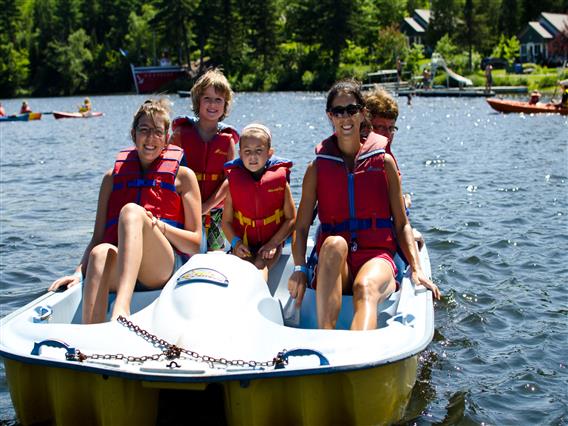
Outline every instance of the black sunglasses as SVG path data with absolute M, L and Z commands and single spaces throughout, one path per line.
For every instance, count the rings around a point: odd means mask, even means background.
M 337 106 L 330 109 L 329 112 L 335 117 L 340 118 L 338 117 L 343 117 L 346 112 L 349 116 L 353 116 L 356 114 L 363 108 L 362 105 L 356 104 L 349 104 L 351 105 L 343 106 Z

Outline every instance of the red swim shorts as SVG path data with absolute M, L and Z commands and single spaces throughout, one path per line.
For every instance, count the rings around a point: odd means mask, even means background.
M 350 251 L 347 258 L 348 269 L 352 280 L 354 279 L 361 268 L 365 263 L 374 258 L 383 259 L 390 265 L 392 272 L 394 278 L 397 274 L 397 269 L 392 257 L 391 253 L 385 250 L 370 249 L 368 250 L 362 249 L 364 250 L 358 250 L 354 252 Z M 317 266 L 316 268 L 316 273 L 310 287 L 316 290 L 317 284 Z

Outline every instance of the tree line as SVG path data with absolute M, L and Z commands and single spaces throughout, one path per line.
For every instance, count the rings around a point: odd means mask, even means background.
M 402 19 L 418 8 L 430 8 L 432 16 L 426 37 L 427 44 L 468 58 L 469 67 L 480 57 L 490 55 L 496 46 L 518 34 L 530 20 L 535 20 L 542 11 L 565 13 L 565 0 L 378 0 L 69 0 L 0 0 L 0 97 L 24 95 L 47 96 L 89 93 L 129 92 L 133 86 L 129 63 L 139 66 L 156 64 L 164 53 L 173 63 L 198 66 L 221 66 L 236 90 L 326 90 L 335 79 L 346 76 L 362 76 L 370 70 L 394 68 L 397 58 L 401 58 L 407 71 L 416 72 L 418 64 L 425 54 L 424 45 L 409 46 L 399 29 Z

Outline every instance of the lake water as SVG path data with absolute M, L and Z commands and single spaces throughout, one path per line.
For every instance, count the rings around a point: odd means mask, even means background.
M 411 223 L 423 233 L 429 247 L 434 278 L 445 296 L 435 304 L 436 330 L 433 342 L 422 355 L 419 377 L 403 424 L 488 425 L 520 424 L 568 425 L 568 118 L 557 115 L 501 115 L 493 112 L 482 98 L 414 98 L 412 107 L 401 97 L 401 114 L 393 147 L 403 174 L 403 190 L 412 193 Z M 129 145 L 129 126 L 134 112 L 146 96 L 92 96 L 94 109 L 105 112 L 105 117 L 86 120 L 56 120 L 47 114 L 40 122 L 0 123 L 0 317 L 42 295 L 54 279 L 74 269 L 92 232 L 98 190 L 103 172 L 112 166 L 116 151 Z M 277 93 L 269 94 L 238 94 L 227 122 L 238 128 L 257 120 L 272 128 L 276 153 L 295 162 L 291 181 L 295 200 L 299 202 L 302 176 L 316 144 L 332 132 L 324 113 L 325 95 L 320 93 Z M 29 99 L 30 105 L 35 111 L 74 110 L 82 98 Z M 0 371 L 0 424 L 13 424 L 15 417 L 2 367 Z M 189 114 L 189 100 L 172 96 L 175 114 Z M 20 102 L 13 100 L 3 102 L 9 114 L 19 109 Z

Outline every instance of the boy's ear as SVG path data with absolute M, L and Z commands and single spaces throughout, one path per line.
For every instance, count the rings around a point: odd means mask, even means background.
M 268 151 L 268 158 L 271 158 L 274 153 L 274 149 L 271 147 Z
M 137 141 L 136 140 L 136 131 L 135 129 L 131 129 L 131 137 L 133 142 Z

